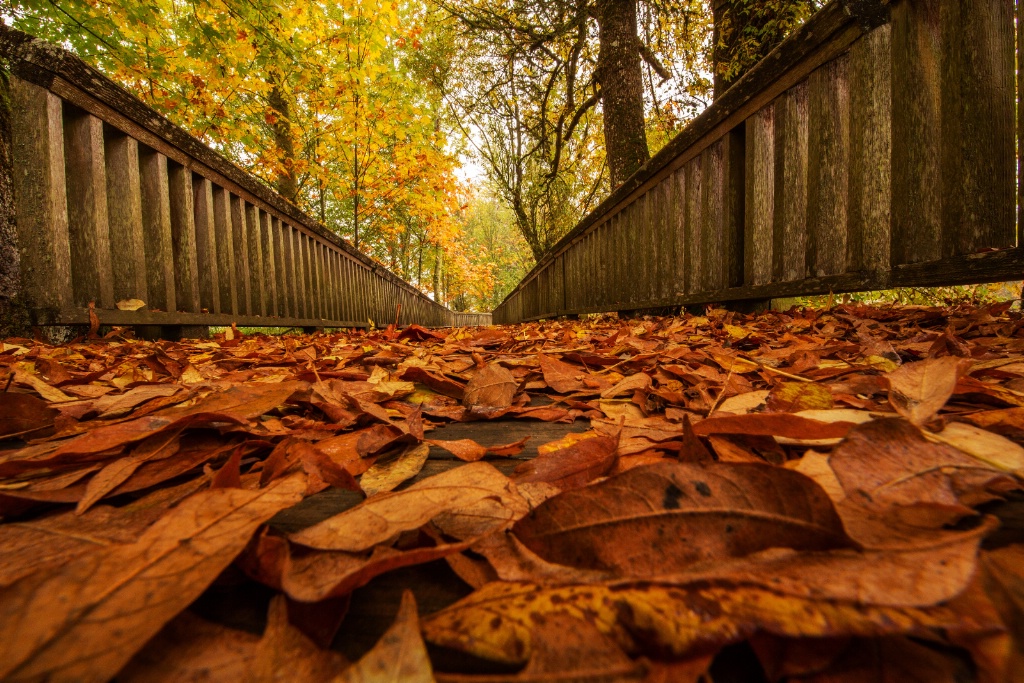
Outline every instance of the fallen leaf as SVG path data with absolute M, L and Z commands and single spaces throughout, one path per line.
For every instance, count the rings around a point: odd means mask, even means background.
M 245 681 L 260 636 L 210 622 L 185 611 L 171 621 L 135 655 L 129 663 L 117 676 L 116 680 L 128 683 L 179 683 L 183 681 Z
M 612 571 L 624 577 L 647 577 L 680 569 L 698 562 L 739 557 L 773 547 L 819 550 L 852 546 L 826 493 L 809 479 L 795 472 L 764 465 L 725 463 L 690 463 L 668 462 L 637 468 L 600 483 L 552 497 L 517 523 L 512 531 L 528 548 L 549 561 L 571 566 Z
M 902 419 L 889 418 L 876 420 L 854 427 L 830 457 L 829 463 L 847 496 L 865 494 L 874 506 L 890 510 L 898 519 L 922 526 L 941 526 L 973 512 L 970 507 L 992 499 L 1001 492 L 1019 487 L 1016 481 L 1004 472 L 945 444 L 929 442 L 917 427 Z
M 475 462 L 488 455 L 507 457 L 519 454 L 524 448 L 530 437 L 525 437 L 519 441 L 504 445 L 494 446 L 484 446 L 470 439 L 448 440 L 427 440 L 427 443 L 443 448 L 461 460 L 468 462 Z
M 46 402 L 28 394 L 9 392 L 0 392 L 0 439 L 16 436 L 29 436 L 34 432 L 38 432 L 53 427 L 55 417 L 59 414 L 58 410 L 50 407 Z
M 260 641 L 256 644 L 250 660 L 246 680 L 255 681 L 275 681 L 303 683 L 317 683 L 334 678 L 342 672 L 348 664 L 344 657 L 338 653 L 320 649 L 307 637 L 289 623 L 286 599 L 281 595 L 273 597 L 269 607 L 266 628 Z
M 890 385 L 889 400 L 895 410 L 915 424 L 922 425 L 931 420 L 941 409 L 952 395 L 960 378 L 969 371 L 973 362 L 953 356 L 944 356 L 906 364 L 885 376 Z
M 572 365 L 549 357 L 543 354 L 538 354 L 537 358 L 545 381 L 549 387 L 560 393 L 570 393 L 579 391 L 585 388 L 581 377 L 590 373 L 578 366 Z
M 923 634 L 954 625 L 966 632 L 989 632 L 1000 629 L 999 623 L 951 605 L 926 608 L 892 608 L 838 601 L 806 600 L 757 588 L 739 586 L 682 588 L 653 585 L 607 587 L 590 585 L 541 588 L 531 584 L 494 582 L 424 620 L 423 633 L 430 642 L 496 661 L 518 664 L 526 663 L 533 653 L 532 626 L 538 620 L 560 615 L 591 624 L 628 652 L 650 652 L 679 659 L 741 640 L 758 631 L 794 638 Z
M 488 463 L 477 461 L 425 479 L 402 491 L 385 493 L 369 498 L 353 508 L 291 535 L 290 541 L 313 548 L 354 552 L 363 552 L 380 543 L 389 543 L 402 532 L 416 529 L 433 520 L 448 516 L 447 523 L 454 526 L 460 517 L 472 518 L 476 526 L 466 538 L 482 535 L 488 531 L 504 527 L 527 512 L 526 504 L 515 490 L 510 480 Z
M 473 375 L 466 387 L 462 402 L 466 407 L 473 408 L 498 409 L 511 406 L 513 398 L 518 388 L 518 384 L 512 374 L 504 367 L 496 363 L 490 363 Z
M 379 681 L 401 681 L 405 683 L 433 683 L 434 679 L 429 658 L 421 636 L 415 600 L 411 592 L 407 590 L 403 592 L 400 608 L 394 623 L 371 650 L 361 659 L 335 680 L 339 683 L 375 683 Z
M 139 299 L 133 298 L 131 299 L 120 300 L 115 303 L 118 310 L 127 311 L 136 311 L 144 307 L 146 303 Z
M 515 468 L 514 476 L 517 483 L 545 482 L 554 485 L 563 490 L 583 486 L 598 477 L 608 473 L 615 464 L 617 444 L 617 440 L 606 436 L 595 436 L 591 438 L 581 439 L 563 449 L 542 453 L 532 460 L 525 461 Z
M 279 511 L 298 502 L 305 484 L 303 475 L 286 478 L 265 490 L 215 489 L 193 495 L 150 527 L 135 543 L 84 555 L 52 572 L 28 576 L 0 590 L 0 675 L 9 680 L 106 680 L 114 676 L 160 628 L 193 601 L 240 552 L 257 526 Z
M 404 482 L 414 477 L 419 473 L 426 461 L 429 453 L 429 445 L 422 443 L 403 448 L 380 458 L 364 472 L 359 481 L 359 485 L 368 497 L 391 491 Z
M 825 387 L 818 384 L 802 382 L 781 382 L 771 389 L 766 402 L 768 411 L 786 413 L 795 413 L 806 410 L 830 410 L 833 406 L 833 398 L 831 392 Z

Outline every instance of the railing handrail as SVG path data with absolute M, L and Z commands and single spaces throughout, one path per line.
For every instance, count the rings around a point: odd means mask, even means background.
M 740 78 L 725 92 L 687 125 L 658 152 L 548 250 L 494 310 L 499 309 L 508 302 L 546 267 L 549 263 L 592 227 L 630 203 L 662 177 L 687 161 L 726 131 L 742 121 L 760 106 L 767 95 L 783 91 L 823 62 L 823 53 L 828 56 L 830 46 L 847 46 L 859 36 L 888 21 L 889 0 L 831 0 Z
M 4 59 L 13 75 L 43 88 L 81 108 L 115 127 L 136 129 L 129 133 L 141 133 L 140 143 L 172 148 L 188 160 L 177 160 L 192 171 L 203 170 L 202 175 L 219 176 L 255 199 L 266 209 L 301 226 L 323 240 L 328 241 L 375 274 L 442 310 L 452 312 L 362 252 L 318 221 L 284 198 L 251 173 L 241 168 L 153 109 L 97 69 L 70 52 L 0 22 L 0 58 Z

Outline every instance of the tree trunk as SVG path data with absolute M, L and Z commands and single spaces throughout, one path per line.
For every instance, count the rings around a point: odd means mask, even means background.
M 606 154 L 612 188 L 619 186 L 650 158 L 645 133 L 642 71 L 637 30 L 637 0 L 599 0 L 597 7 L 597 18 L 599 26 L 599 45 L 598 74 L 602 95 Z
M 298 190 L 297 179 L 295 173 L 295 148 L 291 132 L 289 104 L 279 83 L 274 83 L 267 102 L 276 114 L 275 120 L 272 125 L 275 143 L 283 158 L 283 169 L 279 174 L 275 182 L 277 192 L 295 204 L 297 200 Z

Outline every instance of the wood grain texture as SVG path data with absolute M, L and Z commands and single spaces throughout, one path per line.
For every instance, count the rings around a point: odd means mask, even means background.
M 740 125 L 723 137 L 723 162 L 725 166 L 723 172 L 725 213 L 723 223 L 723 262 L 725 280 L 722 286 L 733 287 L 742 285 L 744 276 L 745 184 L 745 160 L 746 156 L 745 127 Z
M 263 316 L 267 315 L 266 285 L 263 262 L 263 247 L 261 237 L 260 211 L 257 207 L 245 201 L 244 206 L 245 221 L 248 232 L 248 255 L 251 307 L 250 314 Z
M 39 322 L 47 322 L 60 310 L 72 305 L 73 299 L 65 172 L 63 118 L 61 101 L 44 89 L 18 78 L 11 78 L 10 83 L 12 122 L 12 157 L 21 161 L 12 167 L 12 175 L 22 287 L 27 299 L 36 303 Z
M 687 192 L 686 167 L 677 170 L 673 175 L 671 181 L 673 185 L 672 218 L 674 239 L 672 244 L 675 266 L 672 277 L 672 294 L 676 296 L 683 295 L 688 291 L 687 282 L 687 272 L 689 265 L 689 252 L 687 242 L 689 235 L 687 223 Z
M 941 77 L 941 116 L 942 130 L 941 172 L 943 237 L 942 256 L 973 253 L 987 248 L 1013 246 L 1015 242 L 1014 97 L 1014 27 L 1013 8 L 1010 0 L 960 0 L 940 3 L 942 72 Z
M 809 78 L 808 199 L 808 229 L 807 254 L 808 272 L 813 275 L 837 275 L 846 271 L 848 226 L 849 121 L 848 57 L 844 55 L 815 71 Z
M 174 260 L 167 157 L 147 147 L 140 146 L 139 155 L 142 194 L 143 222 L 145 237 L 146 268 L 150 307 L 169 312 L 177 311 L 174 269 Z
M 74 298 L 77 305 L 86 305 L 91 301 L 101 308 L 114 308 L 114 293 L 107 202 L 106 166 L 104 156 L 103 123 L 95 117 L 74 107 L 64 106 L 64 149 L 68 218 L 68 228 L 72 258 L 71 264 Z
M 701 158 L 701 163 L 703 183 L 702 188 L 702 215 L 704 224 L 702 232 L 703 242 L 701 250 L 701 269 L 700 289 L 713 291 L 727 287 L 727 273 L 728 263 L 725 245 L 727 219 L 726 214 L 726 181 L 725 174 L 727 170 L 725 160 L 726 144 L 720 140 L 703 151 Z
M 291 297 L 291 290 L 292 284 L 288 278 L 288 264 L 286 248 L 286 228 L 278 218 L 274 217 L 271 222 L 275 260 L 275 273 L 277 293 L 277 307 L 278 315 L 282 317 L 288 317 L 292 316 Z
M 277 269 L 276 242 L 274 238 L 273 219 L 271 215 L 264 211 L 259 211 L 259 226 L 263 268 L 262 273 L 264 296 L 266 307 L 265 315 L 276 316 L 281 315 L 278 308 Z
M 745 283 L 753 285 L 765 284 L 771 281 L 772 273 L 774 236 L 773 238 L 775 176 L 774 105 L 769 105 L 747 120 L 745 140 L 746 158 L 746 182 L 745 275 Z
M 685 167 L 686 188 L 685 195 L 685 235 L 684 239 L 686 251 L 685 263 L 686 293 L 694 293 L 700 290 L 701 270 L 700 242 L 703 236 L 702 193 L 702 167 L 699 157 L 690 161 Z
M 775 244 L 780 246 L 772 263 L 776 279 L 782 281 L 793 281 L 804 277 L 806 273 L 808 152 L 808 87 L 805 81 L 789 90 L 776 101 L 775 130 L 776 173 L 775 180 Z
M 890 264 L 892 181 L 892 120 L 891 27 L 882 26 L 862 38 L 851 48 L 849 73 L 850 113 L 849 239 L 847 270 L 887 270 Z
M 941 164 L 941 43 L 940 0 L 915 0 L 898 3 L 892 9 L 891 37 L 892 45 L 892 224 L 891 259 L 894 265 L 932 260 L 941 256 L 942 210 Z
M 196 238 L 193 180 L 191 171 L 176 163 L 168 162 L 169 198 L 176 302 L 179 309 L 196 313 L 200 312 L 201 306 L 197 267 L 198 261 Z
M 110 127 L 104 129 L 107 190 L 107 202 L 110 242 L 118 247 L 110 249 L 114 281 L 114 300 L 137 298 L 148 302 L 148 294 L 145 269 L 144 236 L 142 217 L 141 183 L 139 167 L 138 144 L 134 139 Z
M 238 306 L 237 311 L 240 315 L 250 315 L 254 313 L 251 303 L 251 293 L 252 287 L 249 263 L 249 232 L 243 199 L 230 193 L 230 215 L 231 229 L 234 251 L 234 279 Z
M 675 247 L 676 240 L 673 208 L 674 196 L 674 185 L 673 178 L 669 177 L 663 181 L 653 190 L 658 196 L 657 237 L 657 255 L 659 262 L 659 276 L 658 289 L 656 294 L 659 298 L 670 297 L 673 293 L 676 267 L 675 260 L 676 256 Z M 607 230 L 608 224 L 603 223 L 603 229 Z
M 214 218 L 213 186 L 209 180 L 193 174 L 193 200 L 196 237 L 197 269 L 201 307 L 212 313 L 221 313 L 220 280 L 218 266 L 216 232 Z
M 213 191 L 214 224 L 217 247 L 217 266 L 220 289 L 219 297 L 222 312 L 239 315 L 237 272 L 235 268 L 235 258 L 237 247 L 234 243 L 230 201 L 230 194 L 226 189 L 214 186 Z

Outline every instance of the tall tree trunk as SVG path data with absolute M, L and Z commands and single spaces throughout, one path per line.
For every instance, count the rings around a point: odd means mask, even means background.
M 434 249 L 433 289 L 434 297 L 435 302 L 442 304 L 440 292 L 441 279 L 440 275 L 442 252 L 439 244 L 435 244 Z
M 606 153 L 612 189 L 617 187 L 650 158 L 645 132 L 642 71 L 637 28 L 637 0 L 599 0 L 597 7 L 597 18 L 599 26 L 599 46 L 598 73 L 602 94 Z
M 276 191 L 293 203 L 297 202 L 298 188 L 297 178 L 295 174 L 295 163 L 296 156 L 294 142 L 291 134 L 290 115 L 290 107 L 280 83 L 274 82 L 269 97 L 268 104 L 276 114 L 275 120 L 272 126 L 275 144 L 282 154 L 283 168 L 275 181 Z

